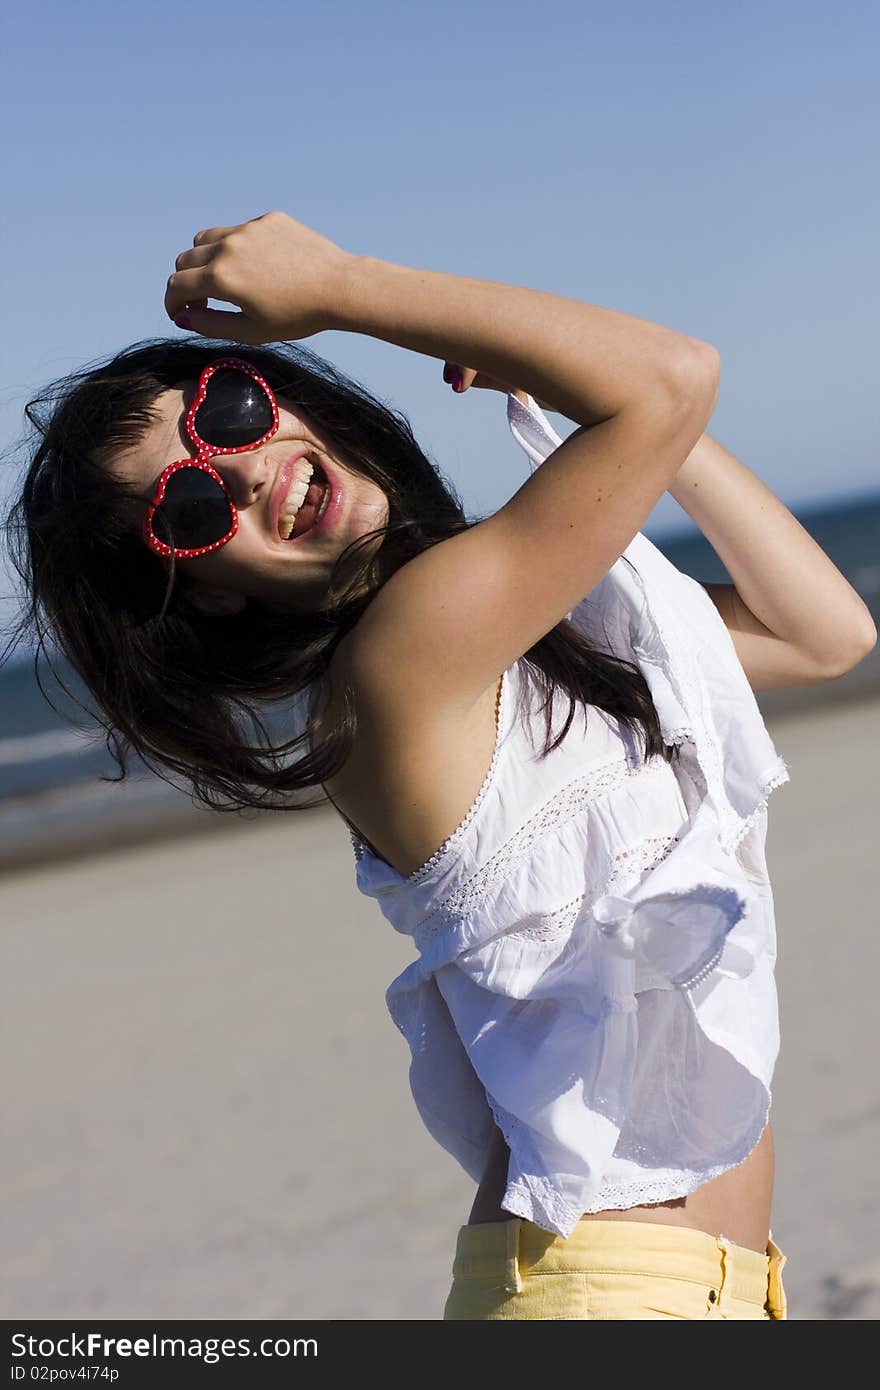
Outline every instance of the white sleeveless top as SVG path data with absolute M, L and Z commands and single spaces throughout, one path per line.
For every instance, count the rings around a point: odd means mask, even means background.
M 512 1154 L 501 1207 L 567 1238 L 582 1214 L 680 1197 L 746 1159 L 768 1121 L 771 1077 L 778 1050 L 774 910 L 765 857 L 767 795 L 790 777 L 771 743 L 728 631 L 702 586 L 680 572 L 640 533 L 596 588 L 568 616 L 599 646 L 638 664 L 650 687 L 665 741 L 681 749 L 677 766 L 657 756 L 645 762 L 626 727 L 597 707 L 579 707 L 561 746 L 542 759 L 545 725 L 531 673 L 522 659 L 502 674 L 495 753 L 476 800 L 457 829 L 423 866 L 404 878 L 351 831 L 358 888 L 376 899 L 385 917 L 412 940 L 418 957 L 388 986 L 386 1005 L 411 1048 L 410 1087 L 425 1126 L 477 1182 L 485 1171 L 494 1120 Z M 527 408 L 510 394 L 507 420 L 534 467 L 562 441 L 531 398 Z M 568 696 L 556 691 L 553 733 L 568 713 Z

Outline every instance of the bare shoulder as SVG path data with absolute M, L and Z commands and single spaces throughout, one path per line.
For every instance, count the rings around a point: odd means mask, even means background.
M 492 760 L 496 741 L 500 677 L 474 701 L 464 702 L 428 697 L 421 681 L 409 682 L 391 652 L 387 662 L 358 663 L 356 643 L 342 642 L 330 663 L 330 716 L 342 715 L 345 686 L 351 691 L 357 725 L 356 739 L 343 770 L 324 787 L 339 812 L 376 853 L 405 877 L 421 866 L 461 823 L 477 796 Z

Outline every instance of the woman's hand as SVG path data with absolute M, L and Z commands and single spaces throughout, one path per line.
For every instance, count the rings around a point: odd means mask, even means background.
M 497 390 L 506 394 L 513 393 L 524 405 L 528 405 L 528 393 L 527 393 L 479 371 L 448 362 L 444 365 L 443 380 L 451 385 L 459 394 L 472 387 Z M 553 409 L 555 408 L 538 401 L 538 405 L 543 409 Z
M 207 337 L 224 338 L 252 345 L 305 338 L 332 327 L 346 269 L 357 258 L 285 213 L 274 211 L 242 224 L 199 231 L 193 240 L 193 248 L 178 255 L 175 271 L 166 282 L 165 310 L 180 328 L 191 329 Z M 240 313 L 207 308 L 209 297 L 236 305 Z

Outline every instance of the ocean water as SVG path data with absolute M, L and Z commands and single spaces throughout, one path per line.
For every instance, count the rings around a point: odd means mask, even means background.
M 138 803 L 168 806 L 170 800 L 184 800 L 184 793 L 168 787 L 131 754 L 129 760 L 131 775 L 123 789 L 101 779 L 118 777 L 116 766 L 106 748 L 102 731 L 58 688 L 47 671 L 42 680 L 54 703 L 67 713 L 72 723 L 55 713 L 38 687 L 30 656 L 0 667 L 0 842 L 5 838 L 8 846 L 39 831 L 46 839 L 76 816 L 97 822 L 98 814 Z M 797 517 L 865 601 L 880 628 L 880 492 L 843 503 L 799 512 Z M 705 582 L 729 582 L 731 578 L 706 540 L 698 534 L 681 537 L 651 536 L 655 544 L 683 571 Z M 89 705 L 90 699 L 70 670 L 59 665 L 59 671 L 76 696 Z M 877 679 L 880 691 L 880 662 L 870 662 L 871 679 Z M 822 686 L 813 688 L 821 700 Z

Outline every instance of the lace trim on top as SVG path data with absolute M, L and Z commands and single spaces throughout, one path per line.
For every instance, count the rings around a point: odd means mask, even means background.
M 417 927 L 413 937 L 420 947 L 437 933 L 446 929 L 450 921 L 473 912 L 497 882 L 506 876 L 517 863 L 529 854 L 537 841 L 581 814 L 601 796 L 620 787 L 631 779 L 674 776 L 665 762 L 655 761 L 631 765 L 625 755 L 616 755 L 560 790 L 528 820 L 463 884 L 432 910 Z
M 424 863 L 407 876 L 399 875 L 403 883 L 414 884 L 420 881 L 436 868 L 462 836 L 475 816 L 487 793 L 492 782 L 497 765 L 501 746 L 507 726 L 507 693 L 509 671 L 504 671 L 500 679 L 495 709 L 495 741 L 490 765 L 475 798 L 466 814 L 460 823 Z M 356 862 L 368 855 L 378 859 L 395 873 L 393 866 L 376 854 L 357 832 L 349 824 L 349 834 Z
M 592 1199 L 580 1208 L 575 1208 L 558 1193 L 551 1178 L 524 1174 L 508 1186 L 504 1196 L 504 1210 L 542 1226 L 547 1218 L 566 1229 L 575 1226 L 583 1212 L 593 1213 L 673 1200 L 685 1196 L 740 1164 L 751 1154 L 761 1137 L 769 1120 L 770 1096 L 765 1088 L 765 1104 L 760 1108 L 751 1128 L 736 1149 L 723 1160 L 703 1169 L 669 1169 L 661 1176 L 652 1177 L 647 1170 L 644 1177 L 620 1182 L 604 1181 Z M 528 1126 L 507 1111 L 486 1090 L 486 1100 L 509 1149 L 522 1162 L 528 1162 L 533 1150 L 531 1132 Z
M 761 785 L 762 794 L 761 798 L 750 814 L 741 821 L 730 841 L 729 847 L 733 850 L 738 850 L 742 842 L 753 829 L 766 810 L 769 797 L 772 792 L 790 781 L 790 771 L 784 759 L 779 758 L 776 769 Z
M 672 850 L 679 840 L 679 835 L 660 835 L 648 837 L 632 847 L 619 851 L 612 859 L 610 876 L 597 897 L 607 892 L 618 892 L 623 882 L 632 876 L 637 877 L 650 868 L 656 867 Z M 586 904 L 593 899 L 594 893 L 580 895 L 548 913 L 531 914 L 520 923 L 516 929 L 506 933 L 506 939 L 552 942 L 567 938 Z
M 610 876 L 605 887 L 605 893 L 617 893 L 632 874 L 637 878 L 647 869 L 656 867 L 672 850 L 679 841 L 679 835 L 662 834 L 647 837 L 636 845 L 622 849 L 615 854 L 611 862 Z
M 561 938 L 567 938 L 579 917 L 584 901 L 583 895 L 579 895 L 551 912 L 545 913 L 534 913 L 523 919 L 516 929 L 505 933 L 505 940 L 520 940 L 554 942 Z

